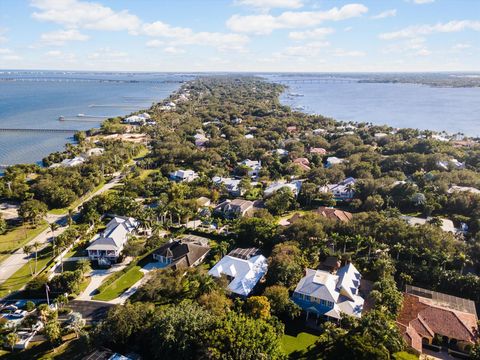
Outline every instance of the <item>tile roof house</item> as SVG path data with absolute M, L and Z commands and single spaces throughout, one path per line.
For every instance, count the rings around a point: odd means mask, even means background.
M 311 153 L 309 154 L 316 154 L 325 155 L 327 152 L 327 150 L 323 148 L 318 148 L 312 147 L 314 148 L 310 148 L 309 152 Z
M 131 234 L 135 232 L 139 225 L 138 221 L 133 218 L 116 216 L 108 223 L 105 229 L 102 233 L 96 235 L 91 244 L 86 248 L 90 260 L 94 261 L 94 260 L 98 261 L 99 265 L 109 265 L 117 261 L 124 246 L 128 239 L 129 234 Z
M 333 197 L 337 200 L 344 201 L 348 201 L 353 199 L 355 194 L 354 187 L 356 180 L 350 177 L 336 184 L 330 184 L 320 187 L 320 192 L 332 193 Z
M 254 203 L 251 201 L 240 199 L 236 199 L 232 200 L 227 200 L 221 203 L 215 207 L 214 212 L 220 214 L 226 218 L 236 218 L 245 216 L 249 211 L 253 210 Z
M 266 258 L 260 254 L 258 249 L 254 248 L 243 249 L 238 248 L 233 250 L 227 255 L 222 258 L 209 272 L 211 276 L 219 278 L 219 277 L 226 276 L 229 282 L 228 288 L 233 294 L 246 297 L 250 294 L 256 285 L 263 277 L 266 273 L 268 268 L 268 262 Z
M 363 309 L 364 300 L 359 294 L 361 275 L 353 264 L 349 263 L 338 270 L 336 274 L 321 270 L 306 269 L 306 275 L 299 281 L 291 299 L 307 313 L 307 320 L 310 314 L 312 314 L 318 317 L 325 317 L 333 319 L 340 319 L 342 313 L 356 317 L 360 317 Z
M 293 163 L 301 168 L 302 170 L 307 171 L 311 170 L 310 163 L 310 161 L 306 158 L 301 157 L 303 158 L 298 158 L 294 160 L 293 159 Z
M 210 251 L 210 247 L 208 244 L 208 239 L 192 235 L 181 238 L 172 240 L 162 246 L 153 253 L 153 258 L 166 266 L 176 269 L 192 267 L 196 266 L 202 262 Z
M 446 344 L 453 345 L 455 350 L 460 351 L 465 351 L 466 345 L 474 343 L 477 326 L 477 318 L 474 301 L 472 301 L 415 287 L 409 286 L 405 294 L 402 308 L 397 318 L 397 324 L 403 337 L 408 344 L 417 351 L 422 352 L 423 344 L 431 344 L 435 336 L 441 337 L 442 341 Z
M 174 181 L 181 182 L 190 182 L 198 178 L 199 177 L 197 173 L 195 171 L 191 170 L 178 170 L 169 174 L 169 178 Z
M 322 216 L 332 220 L 338 221 L 347 222 L 351 220 L 353 216 L 352 213 L 337 209 L 323 206 L 322 206 L 317 209 L 314 212 Z

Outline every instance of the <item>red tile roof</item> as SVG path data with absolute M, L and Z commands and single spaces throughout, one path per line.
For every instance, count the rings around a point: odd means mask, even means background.
M 353 216 L 352 213 L 333 208 L 326 207 L 322 206 L 315 210 L 316 213 L 327 218 L 338 221 L 347 222 L 351 220 Z
M 402 309 L 397 319 L 398 324 L 403 336 L 407 343 L 417 350 L 421 352 L 421 337 L 432 338 L 436 334 L 461 341 L 470 342 L 474 342 L 474 327 L 477 320 L 475 314 L 465 313 L 435 304 L 430 303 L 429 300 L 412 294 L 404 294 L 404 300 Z M 420 343 L 417 341 L 420 337 Z

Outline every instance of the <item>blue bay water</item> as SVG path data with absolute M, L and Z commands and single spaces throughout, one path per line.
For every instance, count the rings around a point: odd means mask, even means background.
M 106 73 L 14 71 L 0 71 L 0 128 L 43 129 L 61 129 L 86 130 L 98 126 L 104 118 L 128 114 L 137 110 L 148 108 L 153 102 L 157 102 L 167 97 L 180 86 L 180 81 L 190 80 L 194 76 L 159 73 Z M 0 132 L 0 164 L 31 163 L 40 161 L 43 157 L 52 152 L 64 149 L 65 143 L 73 141 L 73 133 L 9 132 Z M 63 116 L 67 119 L 82 120 L 80 121 L 58 121 L 59 116 Z M 92 118 L 78 118 L 77 114 L 84 114 Z M 98 107 L 90 105 L 103 105 Z
M 442 131 L 453 133 L 459 132 L 469 136 L 480 136 L 480 88 L 466 88 L 434 87 L 413 84 L 371 83 L 360 83 L 353 81 L 337 81 L 328 75 L 328 80 L 308 83 L 309 75 L 270 75 L 266 77 L 273 81 L 283 82 L 290 87 L 281 97 L 282 103 L 295 107 L 302 107 L 305 112 L 314 113 L 344 121 L 369 122 L 378 125 L 386 124 L 395 127 L 404 127 Z M 291 80 L 308 80 L 301 83 L 292 83 Z M 292 93 L 304 96 L 287 96 Z M 312 75 L 311 78 L 318 78 L 318 75 Z

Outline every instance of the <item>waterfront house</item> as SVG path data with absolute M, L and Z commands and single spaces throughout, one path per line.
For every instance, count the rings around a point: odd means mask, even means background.
M 201 237 L 192 235 L 188 235 L 178 239 L 171 240 L 162 246 L 153 253 L 153 258 L 167 267 L 171 267 L 175 269 L 187 268 L 196 266 L 203 262 L 210 250 L 210 247 L 208 243 L 208 239 Z
M 129 235 L 135 233 L 139 225 L 138 221 L 133 218 L 116 216 L 108 223 L 104 231 L 99 234 L 98 233 L 87 248 L 88 257 L 93 261 L 97 261 L 101 265 L 109 265 L 117 261 L 128 239 Z
M 350 263 L 338 269 L 336 274 L 321 270 L 306 269 L 305 275 L 297 285 L 295 290 L 292 296 L 292 300 L 306 313 L 307 319 L 312 315 L 319 319 L 319 318 L 339 320 L 342 313 L 356 317 L 361 317 L 363 309 L 364 300 L 359 294 L 361 275 L 352 263 Z
M 195 171 L 191 170 L 175 170 L 177 171 L 169 173 L 169 178 L 174 181 L 179 182 L 191 182 L 198 178 L 199 176 Z
M 298 196 L 302 186 L 302 181 L 297 180 L 288 183 L 282 182 L 275 182 L 270 184 L 264 191 L 264 196 L 265 198 L 269 197 L 275 193 L 279 190 L 283 188 L 287 188 L 290 189 L 294 196 Z
M 209 272 L 211 276 L 219 278 L 225 276 L 229 282 L 228 289 L 234 294 L 243 297 L 247 297 L 252 291 L 258 282 L 263 278 L 267 271 L 268 267 L 268 260 L 261 254 L 257 248 L 250 248 L 244 249 L 240 248 L 236 248 L 227 255 L 222 258 Z
M 251 201 L 240 199 L 236 199 L 232 200 L 226 200 L 215 207 L 214 212 L 224 217 L 230 219 L 235 218 L 239 218 L 245 216 L 249 212 L 253 210 L 254 203 Z
M 53 164 L 49 167 L 51 168 L 62 167 L 73 167 L 78 166 L 82 164 L 86 161 L 86 158 L 82 156 L 78 156 L 71 159 L 64 159 L 62 162 Z
M 327 168 L 331 168 L 331 167 L 342 163 L 345 162 L 345 159 L 340 158 L 336 157 L 328 157 L 325 166 Z
M 219 177 L 221 176 L 216 176 L 212 178 L 213 183 L 217 186 L 225 186 L 226 189 L 230 196 L 239 196 L 243 195 L 244 191 L 244 190 L 239 187 L 240 181 L 242 181 L 238 179 Z
M 336 184 L 328 184 L 319 188 L 319 192 L 331 193 L 335 200 L 344 201 L 349 201 L 353 199 L 355 194 L 354 186 L 356 181 L 354 178 L 350 177 Z
M 96 147 L 94 148 L 92 148 L 86 151 L 86 153 L 85 153 L 87 157 L 94 156 L 99 156 L 103 154 L 105 150 L 103 149 L 105 148 Z
M 261 169 L 262 169 L 261 162 L 259 161 L 251 160 L 247 159 L 237 164 L 249 168 L 248 173 L 249 176 L 253 178 L 256 177 L 258 177 Z
M 142 125 L 144 124 L 151 119 L 151 116 L 147 113 L 140 113 L 142 114 L 134 115 L 130 116 L 124 119 L 122 122 L 126 124 L 135 125 Z
M 465 353 L 474 343 L 478 329 L 477 324 L 478 320 L 474 301 L 469 300 L 412 286 L 407 286 L 403 299 L 403 305 L 397 319 L 397 325 L 406 343 L 421 354 L 425 347 L 429 348 L 433 345 L 448 347 L 450 351 Z

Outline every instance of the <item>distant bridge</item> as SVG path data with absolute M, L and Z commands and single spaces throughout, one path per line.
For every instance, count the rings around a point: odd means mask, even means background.
M 277 79 L 273 81 L 278 83 L 285 84 L 293 84 L 297 83 L 299 84 L 304 83 L 308 84 L 309 83 L 355 83 L 359 81 L 355 79 L 341 78 L 314 78 L 312 79 Z
M 74 133 L 81 130 L 75 129 L 49 129 L 41 128 L 37 129 L 31 128 L 0 128 L 0 133 L 3 132 L 20 132 L 29 133 L 27 132 L 33 133 L 31 132 L 40 133 Z

